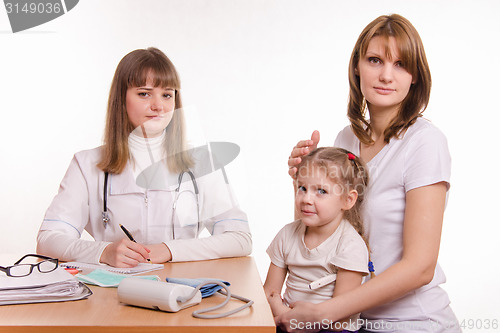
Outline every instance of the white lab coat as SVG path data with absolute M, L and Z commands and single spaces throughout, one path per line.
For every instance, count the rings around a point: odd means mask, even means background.
M 146 244 L 165 243 L 171 249 L 173 261 L 197 260 L 246 255 L 251 252 L 251 238 L 246 214 L 240 210 L 229 187 L 225 182 L 221 170 L 196 178 L 199 191 L 199 202 L 201 226 L 206 227 L 213 237 L 194 239 L 196 232 L 196 223 L 187 226 L 183 217 L 188 216 L 187 220 L 196 221 L 196 200 L 192 200 L 191 208 L 177 209 L 174 226 L 174 233 L 172 229 L 172 208 L 175 201 L 178 175 L 171 175 L 165 165 L 165 161 L 161 161 L 153 183 L 148 189 L 137 186 L 130 162 L 121 174 L 109 174 L 108 191 L 107 207 L 110 221 L 105 228 L 102 218 L 103 204 L 104 172 L 96 166 L 100 159 L 100 148 L 78 152 L 72 160 L 58 192 L 47 211 L 38 236 L 38 251 L 65 260 L 75 260 L 91 262 L 98 262 L 105 247 L 110 243 L 126 237 L 118 224 L 124 225 L 130 232 L 138 243 Z M 180 191 L 190 190 L 194 192 L 193 184 L 189 176 L 185 173 Z M 79 239 L 84 229 L 94 238 L 95 242 Z M 157 181 L 160 177 L 162 184 Z

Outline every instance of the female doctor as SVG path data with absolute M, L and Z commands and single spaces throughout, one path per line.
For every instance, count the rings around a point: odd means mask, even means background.
M 154 263 L 200 260 L 247 255 L 251 253 L 252 242 L 246 214 L 240 210 L 233 197 L 222 170 L 206 173 L 206 167 L 198 167 L 208 160 L 187 152 L 184 134 L 184 121 L 180 92 L 180 81 L 175 68 L 166 55 L 156 48 L 133 50 L 121 60 L 115 72 L 109 95 L 104 144 L 100 147 L 76 153 L 60 185 L 59 191 L 48 208 L 37 238 L 37 252 L 67 261 L 77 261 L 93 263 L 104 263 L 117 267 L 131 267 L 148 260 Z M 198 238 L 198 234 L 204 226 L 211 233 L 210 237 Z M 81 239 L 82 230 L 88 231 L 95 241 Z M 133 237 L 134 242 L 125 235 L 122 224 Z

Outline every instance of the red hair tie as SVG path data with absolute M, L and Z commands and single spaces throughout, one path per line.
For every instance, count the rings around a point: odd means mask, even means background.
M 355 160 L 355 158 L 356 158 L 354 154 L 350 153 L 347 153 L 349 161 L 350 160 Z

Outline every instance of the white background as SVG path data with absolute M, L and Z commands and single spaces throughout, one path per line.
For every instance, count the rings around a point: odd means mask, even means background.
M 359 33 L 372 20 L 381 14 L 398 13 L 408 18 L 415 26 L 423 39 L 433 77 L 432 101 L 424 114 L 446 134 L 453 159 L 452 184 L 443 231 L 440 261 L 449 279 L 444 287 L 450 295 L 453 307 L 460 320 L 500 319 L 500 288 L 497 283 L 500 221 L 497 214 L 499 181 L 495 164 L 500 120 L 498 103 L 500 68 L 499 63 L 500 1 L 434 1 L 329 1 L 325 0 L 235 1 L 192 1 L 82 0 L 75 8 L 60 18 L 25 32 L 12 34 L 5 10 L 0 8 L 0 253 L 13 257 L 34 251 L 37 230 L 74 153 L 101 145 L 108 90 L 116 65 L 125 54 L 134 49 L 155 46 L 164 51 L 176 65 L 182 79 L 184 104 L 197 110 L 205 137 L 211 141 L 231 141 L 241 146 L 240 156 L 228 166 L 228 172 L 241 204 L 249 215 L 254 241 L 253 255 L 264 279 L 269 261 L 265 249 L 279 229 L 293 219 L 292 185 L 287 173 L 287 157 L 298 139 L 306 139 L 315 128 L 321 131 L 321 145 L 332 145 L 337 132 L 348 124 L 345 114 L 348 90 L 347 69 L 350 53 Z

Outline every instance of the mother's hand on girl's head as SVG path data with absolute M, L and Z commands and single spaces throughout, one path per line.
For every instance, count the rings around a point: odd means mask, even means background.
M 301 157 L 308 155 L 311 152 L 316 149 L 320 139 L 320 135 L 319 131 L 315 130 L 311 135 L 311 139 L 299 141 L 295 147 L 293 148 L 288 161 L 289 169 L 289 175 L 294 179 L 296 174 L 297 170 L 296 166 L 302 161 Z

